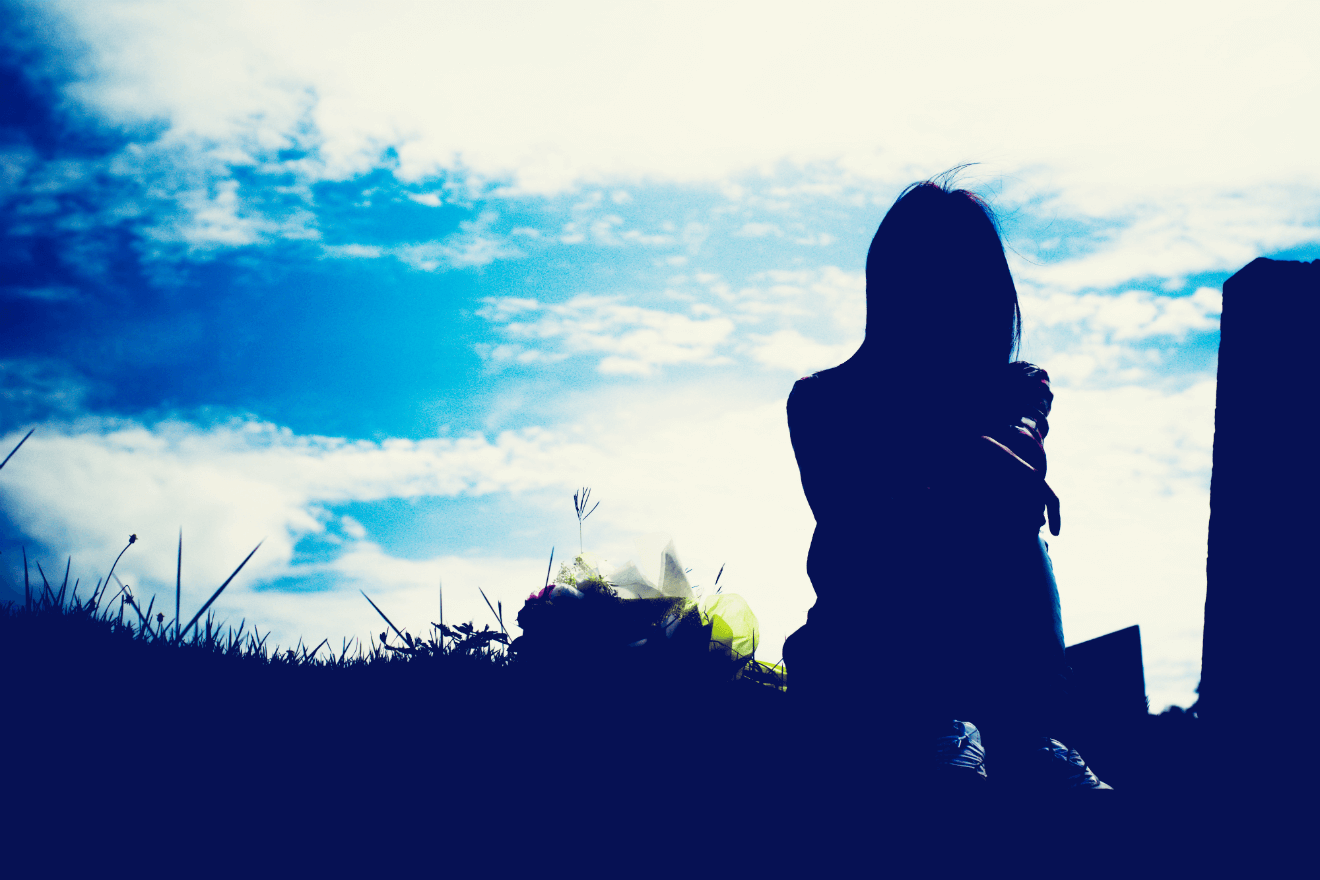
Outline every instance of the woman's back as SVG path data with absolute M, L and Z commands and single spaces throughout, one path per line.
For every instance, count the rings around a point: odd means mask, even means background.
M 874 373 L 845 365 L 797 381 L 788 402 L 790 435 L 816 525 L 806 567 L 817 598 L 807 624 L 785 647 L 785 660 L 805 698 L 868 718 L 882 705 L 880 716 L 987 718 L 998 703 L 1025 717 L 1022 701 L 1056 690 L 1064 656 L 1058 599 L 1049 560 L 1039 536 L 1048 494 L 1042 441 L 1051 399 L 1045 372 L 1021 362 L 1003 365 L 997 381 L 983 382 L 977 402 L 941 411 L 948 398 L 911 371 L 895 371 L 896 382 L 877 384 Z M 1000 682 L 1011 682 L 1010 694 L 996 688 Z
M 785 644 L 785 659 L 808 727 L 826 735 L 859 737 L 835 753 L 857 755 L 884 727 L 947 741 L 951 719 L 972 720 L 1026 750 L 1050 724 L 1062 693 L 1064 650 L 1058 594 L 1046 546 L 1038 535 L 1048 507 L 1051 532 L 1058 534 L 1058 502 L 1046 484 L 1044 446 L 1053 396 L 1044 370 L 1011 358 L 1021 332 L 1017 295 L 991 213 L 976 196 L 928 182 L 907 189 L 882 221 L 867 257 L 867 338 L 849 362 L 797 381 L 787 403 L 790 434 L 805 493 L 817 522 L 806 567 L 818 599 L 803 626 Z M 953 766 L 985 778 L 976 750 L 959 744 Z M 1103 784 L 1073 774 L 1065 786 L 1095 788 Z M 1055 769 L 1077 770 L 1066 758 Z
M 807 565 L 823 615 L 835 603 L 837 584 L 908 580 L 924 555 L 942 551 L 947 566 L 936 580 L 947 581 L 964 576 L 957 561 L 986 553 L 983 545 L 1034 535 L 1043 523 L 1045 459 L 1042 442 L 1052 397 L 1045 372 L 1018 361 L 987 377 L 969 378 L 960 389 L 940 389 L 932 372 L 898 365 L 884 373 L 851 362 L 797 381 L 788 400 L 788 422 L 805 494 L 818 523 Z M 846 587 L 847 604 L 854 609 L 865 605 L 875 592 Z

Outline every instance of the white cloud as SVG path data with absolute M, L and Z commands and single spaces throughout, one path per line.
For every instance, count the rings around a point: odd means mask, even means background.
M 322 245 L 322 253 L 327 257 L 336 258 L 376 259 L 383 255 L 386 251 L 381 246 L 354 244 L 341 245 Z
M 807 246 L 811 246 L 824 247 L 832 244 L 835 240 L 834 236 L 823 232 L 810 233 L 794 240 L 796 244 Z
M 349 537 L 359 540 L 365 538 L 367 533 L 365 528 L 360 522 L 349 516 L 342 516 L 340 519 L 343 530 Z
M 479 436 L 419 441 L 349 442 L 333 438 L 298 436 L 269 424 L 241 423 L 205 430 L 183 423 L 162 423 L 150 428 L 133 423 L 85 421 L 65 428 L 43 425 L 6 467 L 0 493 L 7 514 L 22 532 L 60 555 L 73 555 L 75 576 L 83 576 L 83 597 L 133 533 L 140 537 L 115 572 L 143 596 L 173 592 L 175 539 L 181 527 L 184 535 L 183 579 L 188 598 L 216 587 L 260 540 L 264 544 L 225 595 L 222 612 L 277 628 L 282 641 L 294 640 L 309 627 L 349 621 L 324 613 L 322 594 L 277 595 L 256 591 L 255 585 L 288 576 L 328 573 L 338 579 L 355 574 L 354 561 L 380 551 L 366 539 L 366 530 L 350 516 L 339 519 L 339 530 L 349 542 L 347 555 L 332 563 L 294 563 L 294 547 L 301 538 L 328 534 L 324 505 L 398 498 L 532 492 L 560 484 L 559 469 L 581 460 L 586 447 L 539 429 L 502 433 L 491 441 Z M 415 583 L 429 587 L 445 565 L 432 559 L 428 575 Z M 361 633 L 362 616 L 348 603 L 355 623 L 342 633 Z M 383 575 L 375 583 L 387 590 L 404 585 Z M 454 613 L 476 614 L 470 602 L 453 606 Z M 6 553 L 10 581 L 23 575 L 12 570 L 16 558 Z M 392 570 L 409 567 L 399 560 Z
M 485 266 L 497 260 L 519 256 L 520 252 L 503 236 L 490 231 L 496 220 L 494 212 L 486 211 L 473 220 L 460 222 L 458 230 L 443 240 L 406 243 L 387 247 L 352 243 L 341 245 L 322 245 L 321 252 L 324 257 L 343 259 L 375 259 L 388 255 L 415 269 L 428 272 L 446 271 Z
M 1088 250 L 1083 255 L 1039 264 L 1019 259 L 1012 261 L 1015 277 L 1043 285 L 1071 290 L 1109 288 L 1147 277 L 1177 279 L 1188 274 L 1236 270 L 1257 257 L 1320 241 L 1320 188 L 1299 183 L 1292 185 L 1227 185 L 1210 191 L 1167 184 L 1161 187 L 1157 198 L 1103 215 L 1115 226 L 1106 232 L 1080 234 L 1076 245 Z M 1061 200 L 1028 205 L 1025 210 L 1036 216 L 1086 217 L 1087 206 Z
M 751 355 L 757 362 L 769 367 L 787 370 L 801 376 L 837 365 L 848 359 L 858 346 L 847 344 L 826 345 L 807 338 L 792 330 L 781 330 L 765 336 L 751 333 L 752 346 Z
M 682 364 L 733 364 L 733 356 L 768 368 L 803 373 L 835 365 L 850 357 L 862 340 L 865 311 L 863 276 L 828 267 L 819 269 L 758 273 L 748 286 L 735 289 L 716 273 L 694 272 L 695 294 L 684 276 L 671 279 L 677 289 L 667 291 L 679 307 L 667 310 L 625 305 L 619 297 L 579 296 L 563 304 L 545 304 L 524 297 L 489 298 L 478 314 L 490 321 L 508 342 L 478 344 L 477 351 L 490 362 L 551 363 L 577 356 L 600 356 L 599 371 L 607 375 L 651 376 L 661 367 Z
M 1132 192 L 1179 177 L 1218 184 L 1227 179 L 1315 178 L 1305 146 L 1288 135 L 1320 85 L 1303 39 L 1318 13 L 1306 4 L 1277 4 L 1189 17 L 1182 8 L 1118 4 L 1099 19 L 1082 9 L 957 4 L 948 13 L 960 26 L 937 42 L 896 40 L 878 55 L 872 48 L 875 33 L 917 33 L 928 24 L 926 10 L 826 4 L 804 19 L 790 6 L 644 7 L 581 3 L 522 9 L 512 21 L 496 6 L 389 4 L 283 3 L 108 3 L 59 5 L 91 47 L 93 76 L 70 89 L 71 96 L 114 121 L 168 118 L 171 138 L 216 142 L 243 157 L 313 141 L 315 173 L 334 178 L 360 172 L 389 144 L 396 145 L 401 176 L 414 180 L 461 160 L 484 175 L 517 171 L 525 188 L 560 189 L 585 176 L 711 180 L 781 162 L 839 159 L 868 172 L 879 162 L 906 174 L 918 164 L 924 174 L 972 158 L 1017 157 L 1024 168 L 1051 158 L 1069 170 L 1109 167 L 1093 185 L 1087 203 L 1125 202 Z M 876 89 L 875 82 L 922 82 L 921 89 Z M 983 76 L 987 46 L 995 46 L 995 77 Z
M 238 182 L 234 180 L 220 181 L 215 194 L 194 191 L 187 195 L 185 204 L 192 221 L 180 231 L 182 238 L 191 244 L 200 246 L 213 245 L 244 245 L 253 243 L 258 237 L 257 228 L 260 222 L 252 218 L 242 218 L 238 216 L 239 205 L 237 196 Z
M 1080 295 L 1058 291 L 1042 294 L 1025 287 L 1019 294 L 1024 317 L 1040 327 L 1067 326 L 1084 333 L 1090 330 L 1100 331 L 1113 341 L 1127 341 L 1159 336 L 1185 337 L 1190 330 L 1208 331 L 1218 329 L 1218 315 L 1221 309 L 1221 294 L 1210 288 L 1200 288 L 1193 295 L 1176 297 L 1143 290 L 1127 290 L 1116 295 L 1089 293 Z
M 774 314 L 790 319 L 793 328 L 811 327 L 819 335 L 831 337 L 841 345 L 851 345 L 853 351 L 862 341 L 866 316 L 865 279 L 863 274 L 846 272 L 832 266 L 823 266 L 818 268 L 793 270 L 772 270 L 752 276 L 752 284 L 735 292 L 718 280 L 709 281 L 708 287 L 747 319 L 756 320 L 765 315 Z
M 283 572 L 298 536 L 323 533 L 325 525 L 314 511 L 316 504 L 439 495 L 478 494 L 544 486 L 546 456 L 574 457 L 573 447 L 541 431 L 505 432 L 491 442 L 479 436 L 418 441 L 392 440 L 380 444 L 296 435 L 272 425 L 248 422 L 204 431 L 183 423 L 161 423 L 150 429 L 133 423 L 99 423 L 91 420 L 64 430 L 48 425 L 23 448 L 23 459 L 6 468 L 3 490 L 7 509 L 26 533 L 57 546 L 75 536 L 92 555 L 102 555 L 121 542 L 119 532 L 168 537 L 181 522 L 190 532 L 204 524 L 205 542 L 218 544 L 231 556 L 234 548 L 267 537 L 261 561 L 253 560 L 257 572 L 270 576 Z M 168 571 L 151 569 L 152 577 L 162 578 Z
M 717 352 L 735 326 L 723 316 L 695 319 L 682 314 L 621 304 L 619 298 L 581 295 L 561 304 L 543 304 L 533 300 L 518 298 L 486 299 L 487 306 L 477 313 L 498 325 L 500 332 L 519 342 L 555 348 L 555 356 L 589 355 L 601 357 L 598 367 L 602 374 L 650 375 L 661 366 L 691 363 L 713 365 L 730 362 Z M 527 350 L 521 345 L 478 349 L 494 360 L 523 358 Z
M 1320 99 L 1320 77 L 1303 36 L 1320 15 L 1314 4 L 1273 4 L 1201 17 L 1119 3 L 1100 20 L 1078 8 L 954 6 L 959 28 L 933 45 L 901 40 L 877 57 L 873 34 L 922 32 L 928 13 L 891 6 L 824 5 L 805 20 L 790 7 L 648 7 L 577 3 L 523 9 L 512 23 L 495 5 L 414 4 L 260 3 L 60 2 L 35 11 L 62 17 L 89 49 L 65 95 L 70 111 L 87 112 L 137 138 L 111 162 L 116 174 L 146 181 L 153 199 L 174 201 L 178 216 L 157 215 L 155 235 L 205 251 L 280 238 L 316 238 L 308 186 L 390 166 L 403 183 L 447 178 L 443 189 L 480 189 L 481 181 L 512 181 L 501 193 L 559 193 L 591 182 L 607 186 L 589 207 L 628 204 L 628 181 L 712 185 L 730 202 L 784 214 L 803 199 L 884 203 L 905 183 L 966 161 L 982 161 L 967 176 L 1015 214 L 1098 222 L 1069 258 L 1019 268 L 1019 277 L 1056 289 L 1095 289 L 1235 268 L 1258 255 L 1320 240 L 1320 177 L 1309 152 L 1304 107 Z M 426 271 L 485 265 L 502 251 L 488 235 L 463 242 L 413 242 L 395 256 Z M 606 218 L 562 231 L 561 241 L 668 243 L 676 237 L 695 256 L 710 230 L 694 220 L 672 234 L 623 228 Z M 288 200 L 271 204 L 235 184 L 239 167 L 293 179 Z M 73 166 L 43 171 L 57 189 L 90 169 Z M 816 229 L 792 236 L 802 245 L 827 245 L 836 232 Z M 25 172 L 31 156 L 15 153 L 5 161 L 6 179 Z M 806 169 L 807 182 L 777 187 L 785 169 Z M 922 82 L 921 89 L 875 89 L 875 82 Z M 757 220 L 742 227 L 745 235 L 771 234 L 770 224 Z M 986 46 L 995 46 L 995 77 L 984 77 Z M 764 180 L 757 196 L 731 178 Z M 425 204 L 442 203 L 435 191 L 407 195 Z
M 776 224 L 764 222 L 747 222 L 740 229 L 733 234 L 738 237 L 756 238 L 770 236 L 782 236 L 783 233 Z
M 442 194 L 435 192 L 429 192 L 427 193 L 410 193 L 406 196 L 413 201 L 431 207 L 439 207 L 442 203 Z
M 474 220 L 464 220 L 459 225 L 459 230 L 442 241 L 435 241 L 401 245 L 390 250 L 401 261 L 414 268 L 430 271 L 484 266 L 498 259 L 517 255 L 518 251 L 510 245 L 501 237 L 490 232 L 497 216 L 491 211 L 484 211 Z

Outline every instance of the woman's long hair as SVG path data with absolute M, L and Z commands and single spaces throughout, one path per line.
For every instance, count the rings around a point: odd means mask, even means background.
M 992 210 L 981 198 L 968 190 L 948 188 L 957 168 L 939 177 L 909 186 L 886 214 L 871 244 L 866 265 L 866 337 L 851 365 L 873 369 L 905 363 L 940 380 L 973 385 L 1013 358 L 1021 338 L 1021 316 L 1017 294 Z

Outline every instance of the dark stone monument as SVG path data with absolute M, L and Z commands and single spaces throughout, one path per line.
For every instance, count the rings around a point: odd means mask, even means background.
M 1127 791 L 1143 776 L 1138 764 L 1141 739 L 1148 713 L 1144 676 L 1144 668 L 1139 627 L 1135 625 L 1066 648 L 1066 661 L 1069 666 L 1067 728 L 1062 732 L 1068 745 L 1078 748 L 1105 781 Z
M 1081 704 L 1078 710 L 1097 717 L 1139 722 L 1148 712 L 1145 690 L 1143 661 L 1139 626 L 1134 625 L 1103 636 L 1070 646 L 1066 650 L 1067 663 L 1071 669 L 1068 689 Z
M 1210 789 L 1226 796 L 1225 804 L 1282 805 L 1273 795 L 1308 785 L 1296 775 L 1309 768 L 1311 725 L 1300 713 L 1314 695 L 1314 618 L 1309 609 L 1319 581 L 1314 560 L 1320 484 L 1314 427 L 1320 370 L 1320 262 L 1288 262 L 1257 258 L 1225 282 L 1218 369 L 1201 688 L 1198 712 L 1207 733 L 1206 772 L 1215 777 Z

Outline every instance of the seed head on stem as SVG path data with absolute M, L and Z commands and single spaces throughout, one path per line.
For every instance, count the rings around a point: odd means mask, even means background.
M 575 507 L 575 511 L 579 523 L 580 555 L 583 551 L 582 532 L 582 525 L 586 518 L 599 506 L 599 502 L 588 510 L 588 505 L 590 492 L 590 488 L 584 486 L 579 492 L 575 492 L 573 498 Z

